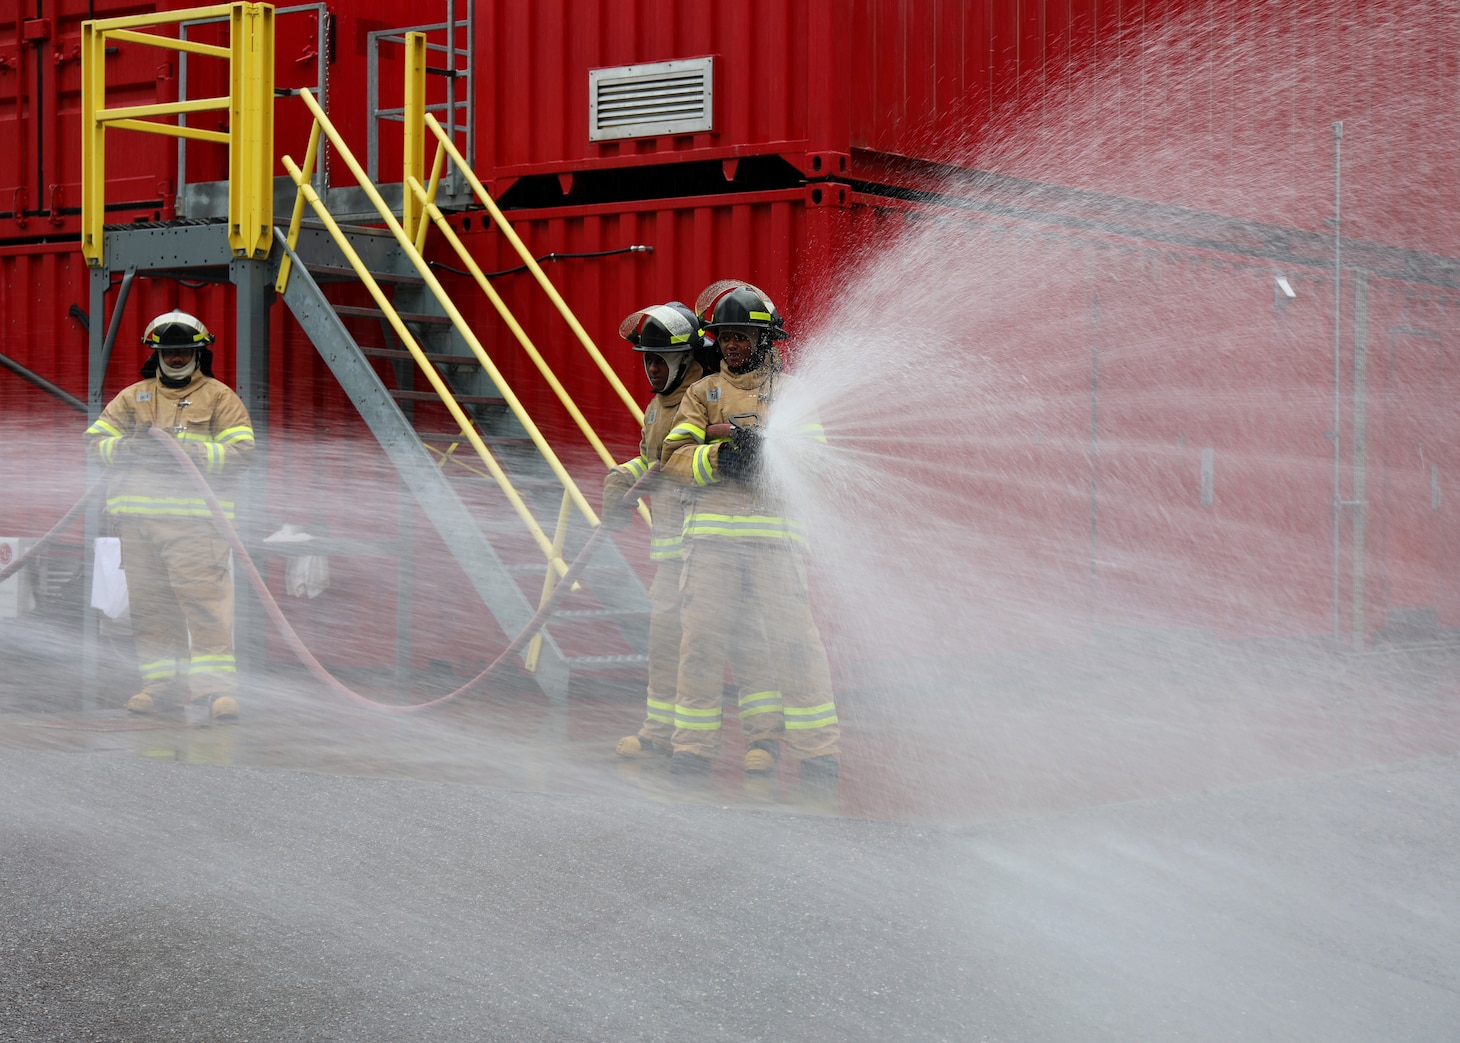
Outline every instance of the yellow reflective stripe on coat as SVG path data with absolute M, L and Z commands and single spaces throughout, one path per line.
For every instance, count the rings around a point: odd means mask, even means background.
M 831 726 L 839 723 L 834 703 L 825 703 L 817 706 L 796 708 L 788 706 L 784 708 L 784 725 L 787 730 L 807 730 Z
M 123 440 L 120 436 L 103 438 L 96 445 L 98 456 L 102 463 L 109 466 L 115 464 L 115 450 Z
M 693 730 L 717 730 L 721 729 L 722 713 L 720 708 L 710 709 L 702 709 L 686 707 L 682 705 L 675 705 L 675 726 L 680 729 Z
M 697 485 L 715 484 L 720 480 L 714 475 L 710 455 L 713 448 L 713 444 L 699 445 L 692 453 L 692 468 L 694 480 Z
M 790 539 L 805 544 L 805 538 L 800 525 L 794 521 L 776 516 L 712 514 L 700 512 L 693 512 L 686 515 L 683 533 L 685 537 L 707 536 Z
M 90 436 L 103 435 L 107 435 L 116 438 L 123 437 L 124 433 L 120 430 L 103 419 L 99 418 L 86 430 L 86 435 Z
M 806 423 L 797 428 L 797 433 L 800 435 L 808 436 L 820 443 L 827 443 L 824 426 L 818 423 Z
M 121 495 L 107 498 L 108 513 L 141 516 L 166 517 L 192 517 L 209 518 L 212 514 L 205 500 L 197 498 L 164 498 Z M 232 501 L 219 500 L 220 505 L 226 517 L 231 520 L 234 516 L 234 505 Z
M 204 467 L 204 473 L 211 475 L 223 472 L 226 453 L 224 445 L 204 435 L 187 432 L 179 432 L 177 437 L 179 441 L 200 445 L 204 448 L 206 456 Z
M 705 430 L 691 423 L 681 422 L 674 427 L 665 438 L 665 442 L 686 441 L 691 441 L 702 444 L 705 442 Z
M 649 470 L 649 460 L 642 454 L 618 466 L 618 469 L 628 472 L 629 475 L 636 480 L 644 475 Z
M 226 445 L 241 441 L 255 441 L 255 435 L 253 429 L 248 426 L 237 426 L 220 431 L 216 437 L 216 441 L 220 444 Z

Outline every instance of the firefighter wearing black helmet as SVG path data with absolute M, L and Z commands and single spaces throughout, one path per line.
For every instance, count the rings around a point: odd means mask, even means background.
M 630 522 L 633 510 L 622 503 L 626 493 L 658 458 L 686 389 L 701 378 L 718 357 L 705 343 L 696 314 L 679 301 L 638 310 L 624 319 L 618 332 L 642 356 L 646 375 L 655 394 L 645 408 L 639 455 L 607 472 L 604 484 L 602 518 L 611 529 L 621 529 Z M 619 740 L 615 751 L 624 758 L 640 758 L 657 754 L 669 755 L 675 724 L 675 694 L 679 665 L 681 632 L 679 598 L 683 511 L 677 487 L 663 487 L 654 495 L 650 555 L 656 566 L 650 591 L 651 609 L 648 650 L 648 686 L 645 718 L 637 734 Z M 768 680 L 756 681 L 747 673 L 735 677 L 740 689 L 741 719 L 748 743 L 778 737 L 780 730 L 780 696 Z M 761 652 L 746 655 L 761 670 L 765 669 L 764 639 L 758 626 L 743 639 L 757 641 Z
M 684 519 L 685 558 L 681 588 L 682 639 L 671 771 L 703 775 L 718 747 L 721 679 L 727 655 L 737 671 L 731 635 L 751 619 L 763 625 L 783 703 L 784 743 L 806 782 L 834 788 L 839 776 L 839 729 L 826 654 L 809 606 L 803 536 L 795 521 L 785 516 L 761 476 L 758 428 L 769 422 L 782 367 L 776 344 L 787 336 L 780 313 L 764 292 L 744 282 L 719 282 L 707 288 L 696 301 L 696 310 L 723 356 L 720 370 L 689 387 L 660 457 L 666 472 L 694 493 Z M 764 741 L 747 752 L 747 764 L 756 751 L 773 767 L 780 744 Z M 819 426 L 808 424 L 805 436 L 821 439 Z
M 169 447 L 148 432 L 153 427 L 176 439 L 206 480 L 225 513 L 232 518 L 238 475 L 249 465 L 255 436 L 246 407 L 229 387 L 212 376 L 212 335 L 196 316 L 177 310 L 161 314 L 147 326 L 142 342 L 146 354 L 140 380 L 118 394 L 86 432 L 88 455 L 108 472 L 107 508 L 121 541 L 132 625 L 141 676 L 141 690 L 126 702 L 133 713 L 160 713 L 191 704 L 206 707 L 212 720 L 230 720 L 238 715 L 233 637 L 233 587 L 229 569 L 229 544 L 212 519 L 209 506 Z

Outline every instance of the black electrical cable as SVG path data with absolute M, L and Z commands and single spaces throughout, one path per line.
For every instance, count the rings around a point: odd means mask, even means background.
M 594 252 L 560 253 L 550 253 L 533 259 L 537 264 L 573 259 L 587 259 L 611 256 L 626 253 L 653 253 L 653 247 L 646 245 L 634 245 L 626 247 Z M 524 264 L 516 267 L 495 272 L 482 273 L 486 278 L 495 278 L 524 272 L 530 270 L 528 265 Z M 465 276 L 472 273 L 441 263 L 443 262 L 429 262 L 431 268 Z

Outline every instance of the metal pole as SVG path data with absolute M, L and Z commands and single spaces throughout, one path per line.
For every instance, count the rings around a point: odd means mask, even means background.
M 82 588 L 84 593 L 81 626 L 81 710 L 86 711 L 96 710 L 100 691 L 100 619 L 89 607 L 89 596 L 93 581 L 95 540 L 102 535 L 101 504 L 94 498 L 85 509 Z M 105 313 L 105 295 L 110 287 L 111 273 L 104 266 L 90 269 L 90 317 L 88 340 L 89 367 L 88 382 L 88 424 L 100 416 L 105 404 L 105 368 L 102 363 L 104 340 L 102 317 Z M 100 475 L 100 466 L 88 460 L 88 485 Z
M 269 307 L 272 291 L 268 260 L 235 257 L 230 263 L 230 280 L 235 288 L 236 311 L 233 344 L 221 346 L 236 353 L 236 391 L 249 413 L 256 440 L 251 468 L 243 476 L 236 509 L 236 527 L 245 544 L 251 546 L 259 536 L 259 527 L 267 511 L 264 501 L 268 473 L 269 381 L 270 342 Z M 240 587 L 235 587 L 235 651 L 240 671 L 261 672 L 265 661 L 265 631 L 262 616 Z
M 1098 394 L 1100 321 L 1098 290 L 1092 295 L 1091 308 L 1092 334 L 1091 343 L 1090 464 L 1089 556 L 1090 602 L 1090 621 L 1093 629 L 1097 614 L 1099 571 L 1098 556 L 1099 432 Z
M 119 331 L 120 321 L 125 311 L 137 269 L 130 265 L 124 272 L 120 285 L 118 295 L 102 346 L 98 366 L 103 378 L 107 370 Z
M 1341 245 L 1341 164 L 1342 120 L 1333 123 L 1335 155 L 1334 166 L 1334 277 L 1333 418 L 1332 441 L 1333 445 L 1332 536 L 1332 598 L 1333 634 L 1336 641 L 1342 642 L 1340 606 L 1340 536 L 1342 503 L 1341 486 Z

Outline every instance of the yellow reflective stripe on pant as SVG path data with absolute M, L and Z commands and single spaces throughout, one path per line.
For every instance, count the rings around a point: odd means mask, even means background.
M 782 693 L 778 691 L 766 691 L 742 695 L 739 699 L 739 714 L 742 719 L 759 714 L 774 713 L 781 713 L 783 709 Z
M 668 725 L 673 726 L 676 720 L 675 714 L 676 708 L 673 704 L 660 701 L 651 697 L 647 699 L 646 719 Z
M 688 707 L 678 703 L 675 708 L 675 728 L 696 731 L 718 731 L 722 725 L 722 710 L 717 707 L 712 709 Z
M 828 727 L 839 723 L 834 703 L 826 703 L 818 706 L 806 707 L 784 707 L 785 727 L 787 731 L 812 729 Z
M 167 682 L 172 680 L 177 676 L 176 659 L 168 658 L 139 664 L 139 672 L 145 688 L 156 682 Z
M 236 670 L 236 660 L 234 655 L 212 654 L 191 657 L 189 668 L 190 676 L 210 673 L 221 674 L 234 674 Z

